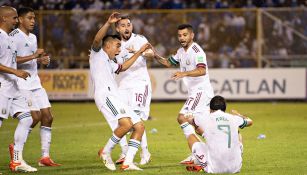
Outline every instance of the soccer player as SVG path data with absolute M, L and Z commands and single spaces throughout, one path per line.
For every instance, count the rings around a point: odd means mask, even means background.
M 117 121 L 118 124 L 111 137 L 108 141 L 104 148 L 99 151 L 99 155 L 108 169 L 112 170 L 116 170 L 115 164 L 113 162 L 111 156 L 111 152 L 114 147 L 121 139 L 124 136 L 132 129 L 132 133 L 128 144 L 128 148 L 125 160 L 120 168 L 123 170 L 142 170 L 133 163 L 134 157 L 138 149 L 144 130 L 144 125 L 142 121 L 133 110 L 124 103 L 118 89 L 115 79 L 115 74 L 117 74 L 128 69 L 144 51 L 151 47 L 151 45 L 147 43 L 140 48 L 133 56 L 122 64 L 118 64 L 113 61 L 120 52 L 121 44 L 120 37 L 116 35 L 106 35 L 107 31 L 112 24 L 120 20 L 119 13 L 115 12 L 109 16 L 107 21 L 97 33 L 93 42 L 90 57 L 90 70 L 92 79 L 94 86 L 94 97 L 97 107 L 102 112 L 108 123 L 115 121 Z
M 202 128 L 204 131 L 202 135 L 205 139 L 206 143 L 200 141 L 195 134 L 188 135 L 188 140 L 189 146 L 197 160 L 198 165 L 193 165 L 187 166 L 187 170 L 192 171 L 198 171 L 202 169 L 208 173 L 239 173 L 242 165 L 242 157 L 243 149 L 242 138 L 238 131 L 239 128 L 249 127 L 253 123 L 251 119 L 238 113 L 237 111 L 233 111 L 234 115 L 233 114 L 225 113 L 226 107 L 226 103 L 224 98 L 220 96 L 215 96 L 210 103 L 210 114 L 207 116 L 200 115 L 194 117 L 194 126 Z
M 148 120 L 150 110 L 151 94 L 152 94 L 150 77 L 149 76 L 146 63 L 146 58 L 144 57 L 150 58 L 149 52 L 148 52 L 140 56 L 139 56 L 135 63 L 126 71 L 118 75 L 116 80 L 118 84 L 121 95 L 125 98 L 126 102 L 140 117 L 144 121 Z M 119 21 L 115 23 L 116 30 L 119 34 L 121 38 L 121 52 L 116 56 L 116 60 L 118 64 L 122 64 L 132 56 L 136 51 L 140 49 L 142 45 L 143 45 L 149 42 L 143 35 L 132 33 L 133 26 L 128 15 L 123 15 Z M 140 165 L 146 165 L 150 160 L 151 155 L 148 149 L 146 131 L 144 131 L 141 142 L 141 148 L 142 148 Z M 121 163 L 124 159 L 125 153 L 124 150 L 120 158 L 116 163 Z M 125 136 L 120 142 L 126 142 Z M 153 53 L 151 56 L 153 57 Z
M 22 152 L 23 152 L 24 145 L 27 139 L 29 129 L 33 121 L 28 107 L 24 98 L 20 93 L 17 86 L 17 77 L 25 79 L 31 74 L 22 70 L 17 70 L 16 59 L 16 46 L 12 39 L 8 34 L 14 29 L 18 21 L 16 9 L 8 6 L 1 6 L 0 9 L 0 76 L 0 127 L 2 124 L 3 120 L 8 118 L 8 115 L 12 116 L 15 119 L 19 120 L 14 136 L 13 158 L 10 162 L 9 166 L 12 171 L 25 172 L 35 172 L 38 170 L 30 166 L 23 160 Z
M 31 33 L 33 31 L 35 23 L 35 14 L 33 9 L 27 7 L 23 7 L 18 10 L 18 14 L 19 24 L 17 29 L 10 33 L 10 35 L 17 47 L 17 60 L 18 68 L 26 71 L 30 73 L 30 77 L 26 80 L 19 78 L 18 81 L 18 86 L 22 94 L 26 97 L 27 103 L 30 108 L 33 119 L 33 123 L 31 126 L 29 133 L 36 126 L 38 122 L 41 122 L 40 132 L 41 140 L 42 158 L 38 161 L 39 166 L 58 166 L 61 164 L 54 163 L 50 156 L 49 152 L 50 148 L 51 140 L 51 129 L 53 118 L 50 110 L 51 106 L 46 92 L 42 86 L 38 74 L 37 66 L 37 62 L 45 65 L 49 64 L 49 56 L 45 55 L 44 50 L 37 48 L 37 39 L 35 35 Z
M 172 76 L 172 79 L 177 80 L 182 78 L 184 83 L 188 90 L 188 97 L 185 103 L 179 113 L 177 120 L 181 127 L 183 131 L 186 138 L 191 134 L 195 133 L 194 127 L 189 124 L 188 116 L 205 113 L 209 113 L 209 103 L 212 97 L 214 96 L 212 87 L 210 83 L 209 76 L 208 68 L 206 58 L 206 54 L 198 44 L 193 41 L 194 37 L 194 34 L 192 26 L 188 24 L 183 24 L 178 26 L 178 39 L 182 47 L 178 49 L 176 55 L 172 56 L 167 59 L 157 54 L 157 53 L 154 49 L 155 57 L 159 62 L 167 67 L 175 66 L 180 65 L 180 71 L 175 72 Z M 193 156 L 189 156 L 189 157 L 179 163 L 188 164 L 193 163 Z

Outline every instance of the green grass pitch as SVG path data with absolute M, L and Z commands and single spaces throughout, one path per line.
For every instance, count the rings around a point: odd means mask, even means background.
M 143 166 L 144 172 L 123 172 L 119 170 L 111 172 L 106 169 L 98 158 L 97 151 L 106 143 L 107 139 L 111 136 L 111 132 L 103 117 L 96 107 L 94 103 L 53 103 L 53 112 L 55 117 L 53 127 L 53 136 L 51 150 L 52 157 L 56 162 L 64 164 L 63 166 L 54 168 L 46 167 L 38 168 L 38 172 L 32 174 L 51 175 L 60 175 L 127 174 L 131 175 L 138 174 L 154 175 L 159 174 L 171 175 L 188 174 L 196 174 L 186 172 L 185 167 L 178 164 L 179 161 L 185 158 L 189 153 L 188 147 L 182 132 L 176 121 L 177 114 L 184 102 L 172 103 L 153 103 L 151 109 L 151 113 L 155 120 L 146 121 L 146 128 L 148 135 L 149 148 L 152 154 L 152 161 L 147 166 Z M 307 174 L 307 103 L 293 103 L 288 102 L 278 103 L 272 103 L 268 102 L 262 103 L 249 102 L 239 103 L 230 102 L 227 111 L 231 109 L 236 109 L 240 112 L 249 116 L 254 120 L 254 125 L 241 131 L 244 141 L 244 159 L 241 174 L 274 174 L 279 175 L 283 174 L 288 175 Z M 0 171 L 4 174 L 12 174 L 8 168 L 9 161 L 8 144 L 12 142 L 14 131 L 17 121 L 10 119 L 5 121 L 0 129 Z M 30 136 L 24 148 L 24 158 L 31 165 L 37 167 L 37 162 L 40 157 L 40 147 L 39 130 L 37 126 Z M 120 151 L 117 146 L 112 155 L 114 160 L 117 159 Z M 260 140 L 256 139 L 259 134 L 265 134 L 267 138 Z M 148 132 L 155 127 L 159 131 L 155 133 Z M 139 151 L 136 156 L 135 161 L 140 162 Z

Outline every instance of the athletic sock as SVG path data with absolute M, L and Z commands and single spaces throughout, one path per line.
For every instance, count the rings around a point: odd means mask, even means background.
M 134 162 L 133 161 L 133 160 L 137 151 L 138 151 L 138 147 L 140 146 L 140 141 L 134 139 L 130 139 L 128 145 L 128 149 L 125 160 L 123 164 L 126 165 Z
M 52 131 L 51 127 L 41 126 L 40 131 L 41 141 L 42 157 L 49 157 L 50 152 L 51 136 L 52 135 L 51 132 Z

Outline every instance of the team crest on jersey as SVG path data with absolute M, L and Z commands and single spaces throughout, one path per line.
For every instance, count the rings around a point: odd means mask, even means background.
M 1 113 L 4 115 L 8 112 L 7 111 L 6 109 L 2 109 Z
M 190 65 L 191 63 L 189 59 L 186 60 L 186 65 Z
M 8 45 L 7 49 L 11 49 L 12 48 Z
M 126 113 L 124 109 L 120 109 L 120 113 L 123 114 L 125 114 Z
M 27 43 L 26 42 L 25 47 L 29 47 L 29 44 Z
M 31 100 L 30 100 L 26 103 L 28 103 L 28 107 L 31 107 L 33 105 Z

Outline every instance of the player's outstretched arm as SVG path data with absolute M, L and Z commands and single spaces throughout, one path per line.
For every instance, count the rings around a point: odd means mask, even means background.
M 44 49 L 37 49 L 35 53 L 31 55 L 23 57 L 17 56 L 17 64 L 18 64 L 24 63 L 31 60 L 36 59 L 42 55 L 44 54 Z
M 101 44 L 103 38 L 106 34 L 110 26 L 114 23 L 120 20 L 121 18 L 119 17 L 120 13 L 116 12 L 112 13 L 109 17 L 107 21 L 100 29 L 95 36 L 92 46 L 92 49 L 95 50 L 99 50 L 101 47 L 102 42 Z
M 25 79 L 29 76 L 31 75 L 27 72 L 22 70 L 20 70 L 15 69 L 2 65 L 1 63 L 0 65 L 0 72 L 2 72 L 16 75 L 18 77 Z
M 152 50 L 154 54 L 153 55 L 154 58 L 161 64 L 169 68 L 172 66 L 172 65 L 168 59 L 163 57 L 159 55 L 154 47 L 151 47 Z
M 121 71 L 125 71 L 126 70 L 136 61 L 138 57 L 142 55 L 143 52 L 151 47 L 152 46 L 148 43 L 147 43 L 143 45 L 133 56 L 122 64 L 122 68 Z
M 206 74 L 206 69 L 202 67 L 197 67 L 197 68 L 191 71 L 181 72 L 179 71 L 173 74 L 171 78 L 175 80 L 177 80 L 184 77 L 196 77 L 201 76 Z
M 252 125 L 253 123 L 253 121 L 248 117 L 241 114 L 237 111 L 235 110 L 231 110 L 231 113 L 240 117 L 246 120 L 247 122 L 246 127 L 248 127 Z

